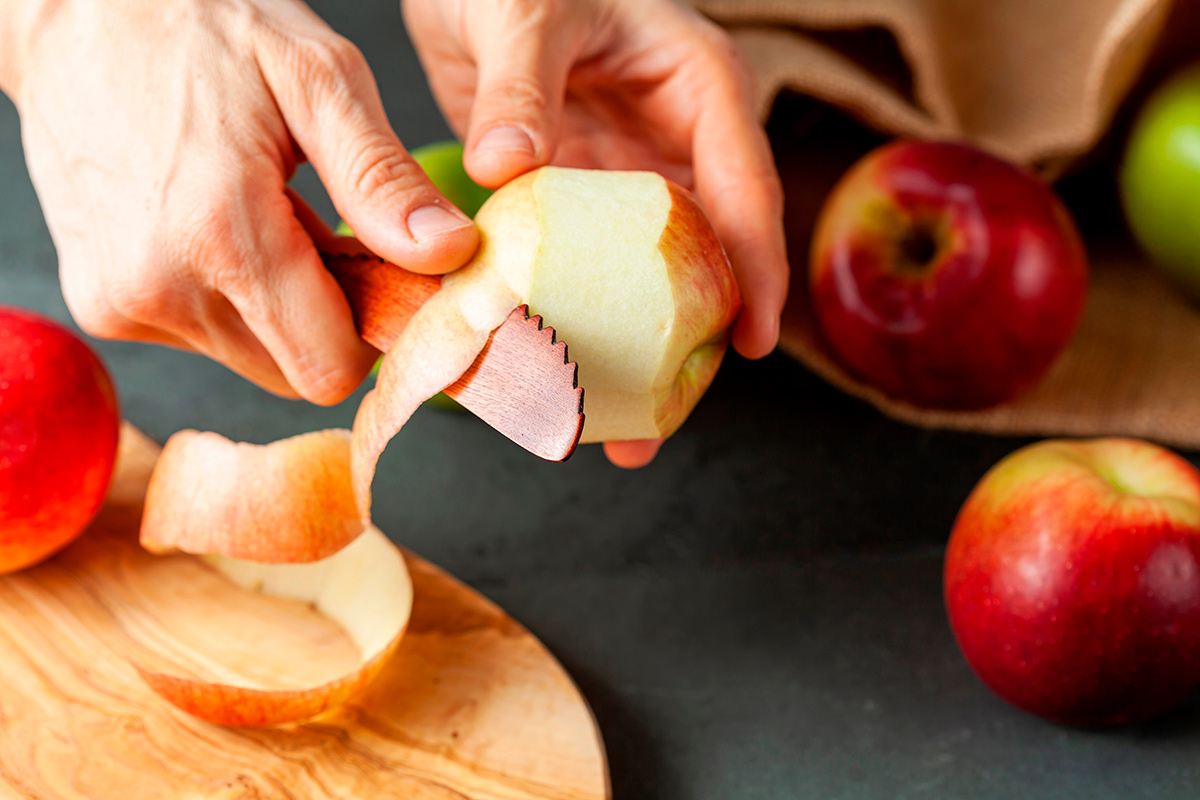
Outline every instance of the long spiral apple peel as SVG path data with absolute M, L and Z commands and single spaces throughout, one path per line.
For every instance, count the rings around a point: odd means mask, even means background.
M 414 315 L 383 359 L 375 388 L 362 401 L 351 432 L 325 431 L 263 446 L 242 445 L 192 431 L 174 436 L 153 476 L 141 536 L 151 550 L 205 553 L 221 570 L 241 570 L 247 556 L 256 560 L 255 569 L 278 571 L 277 576 L 249 582 L 269 594 L 294 580 L 303 584 L 324 572 L 303 572 L 314 564 L 341 559 L 369 534 L 377 553 L 393 546 L 371 526 L 371 485 L 381 452 L 422 403 L 462 377 L 513 308 L 525 302 L 560 325 L 583 320 L 572 332 L 560 330 L 580 362 L 580 379 L 590 396 L 585 441 L 670 435 L 708 386 L 720 360 L 740 301 L 729 264 L 700 209 L 685 191 L 649 174 L 634 174 L 635 191 L 624 194 L 610 176 L 583 177 L 582 171 L 545 169 L 518 179 L 493 196 L 477 218 L 483 235 L 480 251 L 469 265 L 445 278 L 440 289 Z M 154 690 L 185 710 L 221 724 L 274 724 L 300 721 L 330 710 L 360 688 L 400 640 L 412 600 L 396 596 L 393 610 L 380 616 L 391 626 L 384 647 L 365 647 L 360 669 L 330 684 L 281 693 L 248 686 L 237 687 L 159 672 L 142 672 Z M 563 203 L 590 203 L 623 213 L 641 191 L 665 204 L 646 219 L 631 218 L 626 237 L 651 246 L 628 285 L 603 272 L 620 239 L 570 228 L 552 242 L 543 229 Z M 612 287 L 581 306 L 570 290 L 570 259 L 583 258 L 578 273 Z M 375 586 L 373 582 L 342 585 L 341 624 L 353 633 L 361 607 L 352 599 Z M 546 268 L 545 258 L 557 249 L 557 262 Z M 629 301 L 645 289 L 643 307 Z M 654 314 L 670 322 L 656 328 Z M 598 414 L 590 401 L 598 389 Z M 598 380 L 589 386 L 587 367 Z M 682 307 L 687 319 L 674 320 Z

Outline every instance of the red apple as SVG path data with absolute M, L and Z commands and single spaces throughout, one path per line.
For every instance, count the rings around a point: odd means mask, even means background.
M 834 354 L 851 373 L 893 397 L 926 407 L 977 408 L 1005 402 L 1035 384 L 1070 340 L 1082 312 L 1087 284 L 1086 256 L 1074 222 L 1052 191 L 1033 175 L 982 151 L 954 143 L 898 141 L 874 150 L 852 167 L 830 194 L 817 221 L 811 250 L 810 283 L 817 319 Z
M 1022 709 L 1058 722 L 1089 726 L 1115 725 L 1147 719 L 1174 706 L 1200 686 L 1200 473 L 1178 455 L 1148 443 L 1123 438 L 1082 441 L 1046 441 L 1018 450 L 994 466 L 975 488 L 958 515 L 945 557 L 944 592 L 950 622 L 962 651 L 978 676 L 1001 697 Z
M 95 516 L 107 491 L 117 452 L 119 421 L 117 400 L 111 380 L 99 358 L 80 338 L 55 322 L 24 310 L 0 306 L 0 572 L 10 572 L 40 561 L 73 540 Z

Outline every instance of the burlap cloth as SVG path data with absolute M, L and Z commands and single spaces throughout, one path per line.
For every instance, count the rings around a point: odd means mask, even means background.
M 1059 435 L 1131 435 L 1200 450 L 1200 308 L 1156 275 L 1124 233 L 1114 198 L 1113 169 L 1130 115 L 1149 87 L 1183 61 L 1200 55 L 1200 0 L 1040 0 L 692 0 L 700 10 L 732 31 L 758 77 L 757 105 L 768 125 L 787 192 L 787 223 L 793 279 L 780 347 L 830 382 L 896 418 L 919 425 L 1008 434 Z M 850 377 L 831 358 L 816 329 L 807 292 L 808 241 L 813 221 L 827 190 L 857 157 L 892 135 L 964 139 L 1031 168 L 1048 178 L 1081 184 L 1068 199 L 1084 227 L 1093 271 L 1085 317 L 1073 342 L 1039 386 L 1009 405 L 978 412 L 932 411 L 894 402 Z M 1089 169 L 1100 178 L 1073 179 Z

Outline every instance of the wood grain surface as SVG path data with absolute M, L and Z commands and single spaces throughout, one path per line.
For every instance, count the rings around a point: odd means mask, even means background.
M 353 667 L 358 656 L 343 630 L 305 605 L 242 591 L 193 556 L 151 556 L 138 546 L 137 531 L 146 482 L 159 448 L 127 425 L 115 484 L 100 518 L 76 542 L 47 562 L 0 580 L 0 797 L 116 799 L 165 798 L 350 798 L 602 800 L 610 795 L 603 745 L 588 706 L 564 670 L 530 633 L 484 598 L 416 556 L 406 553 L 415 588 L 414 614 L 398 654 L 360 697 L 333 715 L 314 723 L 275 729 L 226 729 L 192 718 L 161 700 L 140 680 L 129 659 L 213 679 L 246 679 L 283 688 L 332 676 Z

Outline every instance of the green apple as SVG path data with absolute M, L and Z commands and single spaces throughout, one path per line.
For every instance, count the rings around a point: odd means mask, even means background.
M 1200 141 L 1200 63 L 1179 72 L 1154 92 L 1139 112 L 1127 143 L 1119 177 L 1121 197 L 1129 227 L 1141 246 L 1163 270 L 1196 297 L 1200 298 Z
M 479 209 L 493 192 L 477 184 L 467 174 L 463 165 L 463 144 L 455 139 L 423 145 L 411 151 L 411 155 L 424 170 L 432 182 L 453 204 L 470 217 L 474 218 Z

